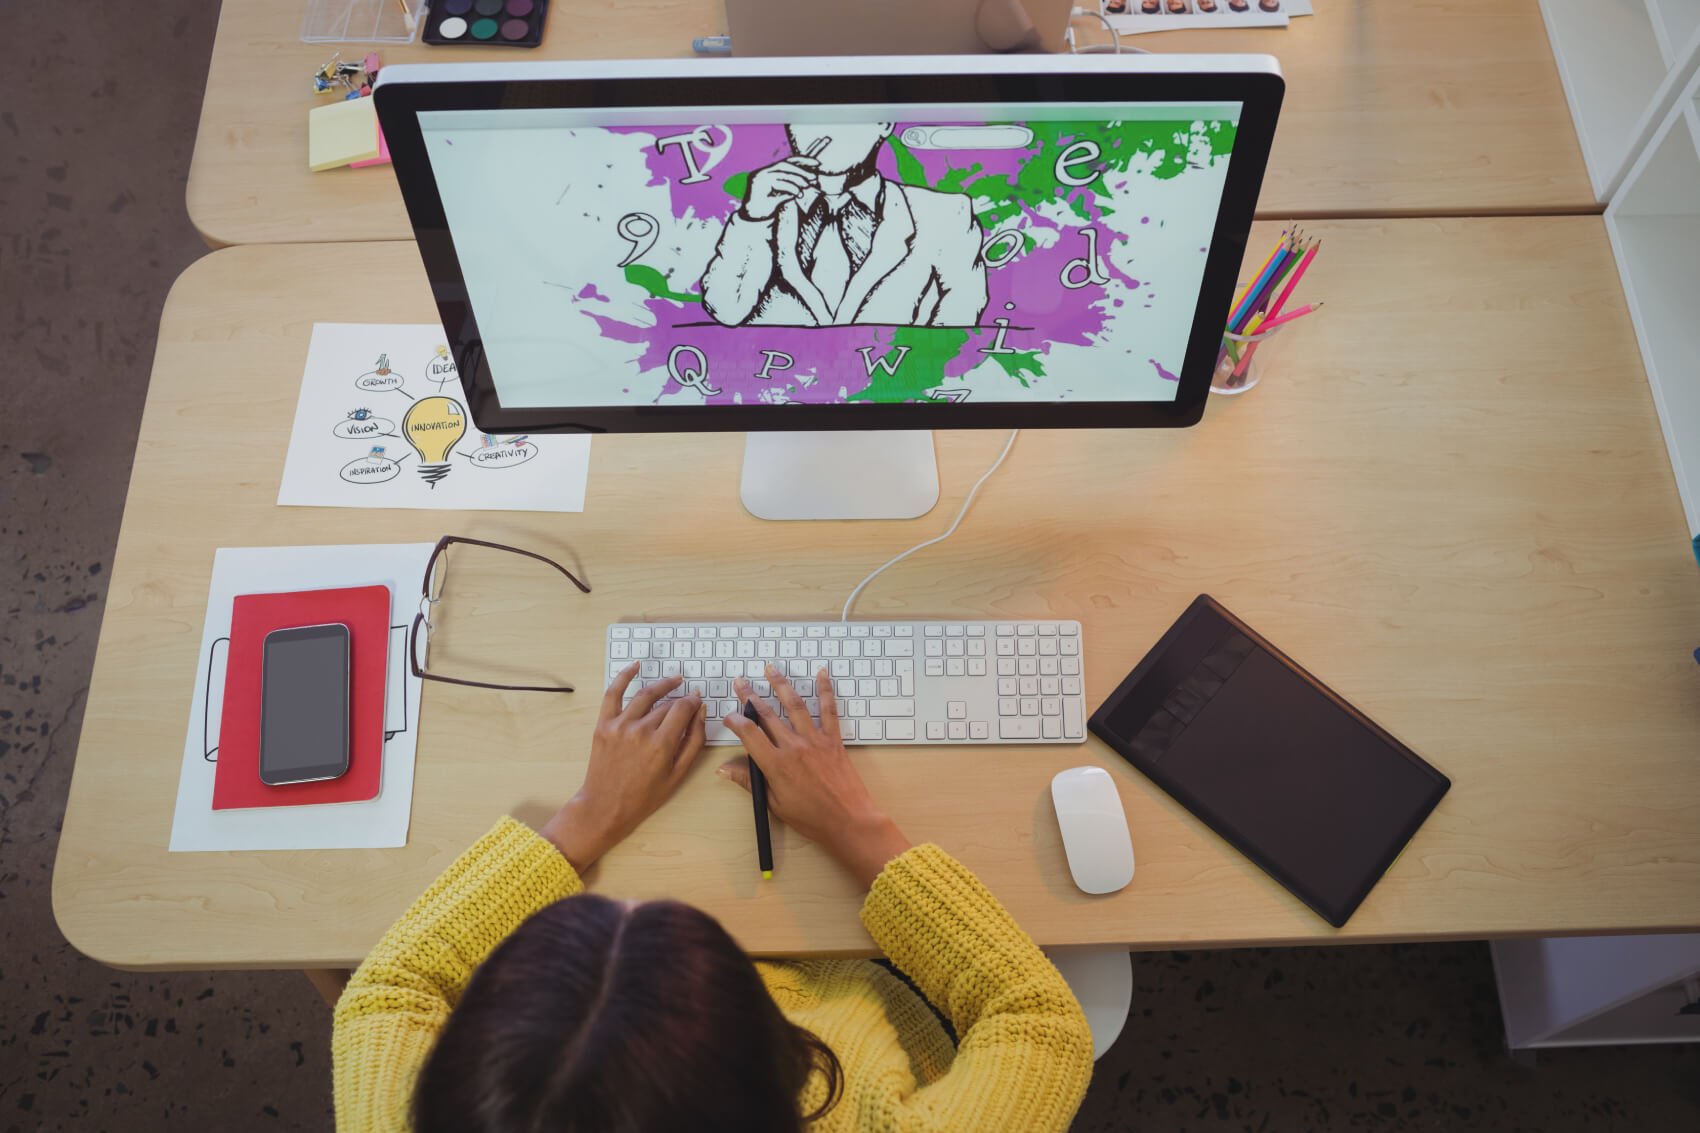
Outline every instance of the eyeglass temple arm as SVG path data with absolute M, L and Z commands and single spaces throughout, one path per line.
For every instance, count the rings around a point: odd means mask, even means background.
M 510 552 L 534 559 L 552 567 L 562 574 L 582 592 L 587 594 L 591 592 L 591 588 L 561 564 L 540 554 L 514 546 L 458 536 L 447 536 L 444 540 L 445 546 L 456 543 L 478 546 L 494 550 Z

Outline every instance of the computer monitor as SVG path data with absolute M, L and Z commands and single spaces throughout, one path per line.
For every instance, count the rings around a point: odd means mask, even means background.
M 1273 134 L 1284 83 L 1272 58 L 1149 55 L 788 59 L 429 65 L 386 67 L 375 92 L 380 119 L 474 423 L 487 433 L 731 430 L 748 432 L 742 496 L 753 513 L 771 518 L 913 516 L 933 506 L 938 482 L 930 428 L 1175 427 L 1199 421 Z

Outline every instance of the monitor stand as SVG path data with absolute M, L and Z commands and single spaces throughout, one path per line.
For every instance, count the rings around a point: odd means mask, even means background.
M 829 519 L 910 519 L 927 514 L 937 502 L 940 488 L 931 430 L 881 430 L 871 431 L 748 432 L 741 477 L 741 498 L 746 509 L 756 517 L 771 520 Z

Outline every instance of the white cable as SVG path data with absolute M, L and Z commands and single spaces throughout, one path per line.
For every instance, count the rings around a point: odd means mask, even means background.
M 1011 450 L 1020 430 L 1013 429 L 997 458 L 973 485 L 949 528 L 940 535 L 911 547 L 889 560 L 865 577 L 851 592 L 844 605 L 841 615 L 841 622 L 847 622 L 852 607 L 863 590 L 883 572 L 917 552 L 946 540 L 958 529 L 981 488 L 1003 463 Z
M 1074 7 L 1071 12 L 1071 25 L 1065 35 L 1072 53 L 1081 54 L 1119 54 L 1123 53 L 1150 54 L 1148 50 L 1124 44 L 1118 30 L 1111 22 L 1103 11 L 1101 2 L 1098 8 Z M 1072 25 L 1072 19 L 1083 17 L 1095 18 L 1111 36 L 1111 43 L 1082 46 L 1078 44 Z

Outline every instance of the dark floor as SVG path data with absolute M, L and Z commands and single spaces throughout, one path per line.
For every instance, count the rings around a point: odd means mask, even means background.
M 184 216 L 183 189 L 217 7 L 199 0 L 155 0 L 138 19 L 82 20 L 72 32 L 49 5 L 6 7 L 11 56 L 0 72 L 0 344 L 10 419 L 0 440 L 0 886 L 0 1130 L 330 1129 L 327 1011 L 298 974 L 133 974 L 110 971 L 79 956 L 61 938 L 50 915 L 50 875 L 160 307 L 174 277 L 204 250 Z M 1700 1049 L 1652 1048 L 1560 1052 L 1525 1070 L 1505 1056 L 1486 947 L 1459 945 L 1150 955 L 1136 959 L 1136 1011 L 1122 1040 L 1101 1064 L 1079 1130 L 1566 1130 L 1689 1131 L 1700 1129 Z

